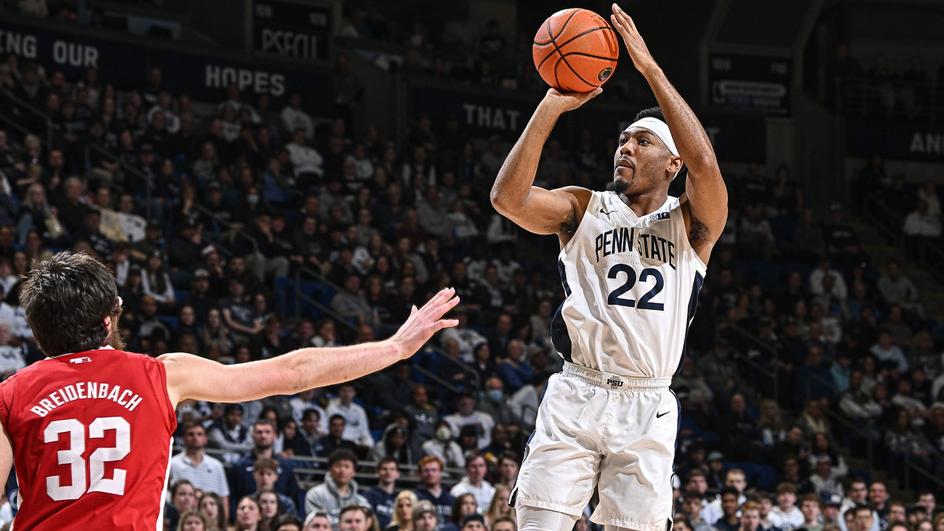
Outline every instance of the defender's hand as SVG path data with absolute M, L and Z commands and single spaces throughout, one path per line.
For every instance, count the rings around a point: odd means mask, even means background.
M 539 106 L 559 114 L 577 109 L 591 99 L 602 93 L 602 88 L 599 87 L 592 91 L 584 93 L 574 92 L 567 92 L 563 93 L 553 88 L 549 88 L 544 98 Z
M 612 6 L 611 22 L 616 30 L 621 36 L 636 69 L 641 73 L 645 74 L 657 65 L 635 25 L 631 17 L 615 3 Z
M 455 288 L 449 288 L 440 291 L 420 309 L 413 306 L 411 314 L 397 332 L 391 337 L 391 341 L 396 345 L 399 350 L 401 359 L 406 359 L 410 357 L 420 348 L 437 332 L 445 328 L 457 326 L 459 321 L 455 319 L 441 319 L 444 315 L 458 304 L 460 300 L 455 294 Z

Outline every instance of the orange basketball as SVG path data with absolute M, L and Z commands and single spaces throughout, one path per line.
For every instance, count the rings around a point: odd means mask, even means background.
M 590 92 L 610 78 L 616 66 L 619 52 L 616 33 L 604 18 L 589 10 L 578 8 L 573 8 L 560 11 L 552 15 L 541 25 L 534 38 L 532 50 L 534 64 L 543 80 L 561 92 Z

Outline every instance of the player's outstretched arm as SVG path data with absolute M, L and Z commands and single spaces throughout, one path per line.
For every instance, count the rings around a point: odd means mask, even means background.
M 418 350 L 438 331 L 458 324 L 457 320 L 442 317 L 460 302 L 453 288 L 448 288 L 439 292 L 419 310 L 415 306 L 410 316 L 395 334 L 387 340 L 337 348 L 302 348 L 271 359 L 234 365 L 223 365 L 207 359 L 184 353 L 165 354 L 159 358 L 166 368 L 168 394 L 174 405 L 185 399 L 202 400 L 216 402 L 241 402 L 276 395 L 287 395 L 313 388 L 331 385 L 358 378 L 382 369 L 411 356 Z
M 728 195 L 714 151 L 707 134 L 694 112 L 668 80 L 653 58 L 630 16 L 614 3 L 611 21 L 620 34 L 637 70 L 644 76 L 653 91 L 666 120 L 681 157 L 688 169 L 688 177 L 686 181 L 686 193 L 690 210 L 689 237 L 693 246 L 706 263 L 712 247 L 721 235 L 727 220 Z
M 590 192 L 578 187 L 568 187 L 552 190 L 548 190 L 533 185 L 543 147 L 558 118 L 565 112 L 576 109 L 603 91 L 599 88 L 589 93 L 561 93 L 552 88 L 547 93 L 535 111 L 522 134 L 504 161 L 490 193 L 491 203 L 498 212 L 524 229 L 537 234 L 561 234 L 566 232 L 568 227 L 576 227 L 578 212 L 582 214 Z

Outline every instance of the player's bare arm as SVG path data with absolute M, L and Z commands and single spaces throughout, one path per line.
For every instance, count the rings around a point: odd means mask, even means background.
M 186 353 L 172 353 L 161 356 L 167 373 L 168 396 L 175 405 L 186 398 L 216 402 L 241 402 L 273 395 L 287 395 L 313 388 L 332 385 L 364 376 L 382 369 L 411 356 L 418 350 L 438 331 L 458 324 L 457 320 L 442 317 L 460 302 L 453 288 L 442 290 L 420 309 L 414 307 L 410 316 L 393 336 L 386 340 L 345 347 L 331 348 L 302 348 L 271 359 L 235 365 L 223 365 L 213 361 Z M 0 445 L 0 466 L 4 457 Z
M 713 246 L 720 237 L 727 220 L 728 208 L 728 194 L 710 139 L 694 112 L 668 80 L 652 56 L 630 16 L 614 3 L 611 19 L 614 27 L 621 36 L 636 69 L 644 76 L 654 93 L 678 148 L 679 154 L 688 168 L 686 184 L 687 207 L 683 209 L 690 242 L 701 259 L 707 264 Z
M 543 147 L 559 117 L 566 112 L 576 109 L 603 91 L 599 88 L 589 93 L 561 93 L 552 88 L 547 93 L 538 106 L 520 137 L 503 163 L 490 194 L 491 203 L 498 212 L 524 229 L 536 234 L 546 235 L 557 234 L 563 246 L 576 230 L 591 196 L 590 190 L 575 186 L 549 190 L 533 185 Z

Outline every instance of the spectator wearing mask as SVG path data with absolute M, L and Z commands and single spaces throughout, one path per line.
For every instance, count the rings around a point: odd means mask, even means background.
M 460 447 L 453 439 L 452 431 L 449 424 L 443 420 L 436 423 L 434 437 L 423 443 L 422 448 L 425 455 L 435 457 L 442 461 L 448 468 L 464 468 L 466 461 Z

